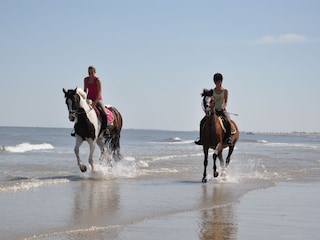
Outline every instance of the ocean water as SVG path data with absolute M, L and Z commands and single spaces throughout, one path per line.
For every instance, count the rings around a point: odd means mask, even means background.
M 5 239 L 125 239 L 128 234 L 135 240 L 131 227 L 137 225 L 147 226 L 158 220 L 175 215 L 186 215 L 190 212 L 216 208 L 236 202 L 250 190 L 263 189 L 282 182 L 303 181 L 320 181 L 320 134 L 292 133 L 288 134 L 272 133 L 241 133 L 229 165 L 226 178 L 212 178 L 212 154 L 209 159 L 208 170 L 208 183 L 202 185 L 203 161 L 202 147 L 192 143 L 198 136 L 198 132 L 123 129 L 121 136 L 121 150 L 122 160 L 111 167 L 105 162 L 99 163 L 99 150 L 97 146 L 94 157 L 96 172 L 92 172 L 89 167 L 87 173 L 80 173 L 73 150 L 75 139 L 70 136 L 71 129 L 61 128 L 44 128 L 0 127 L 0 203 L 3 220 L 0 224 L 0 232 Z M 80 147 L 80 157 L 87 166 L 89 149 L 86 142 Z M 186 230 L 185 239 L 200 239 L 198 231 L 190 233 Z M 175 239 L 179 236 L 172 232 L 171 239 Z M 217 159 L 218 168 L 221 165 Z M 137 234 L 137 240 L 142 236 Z M 226 158 L 227 151 L 223 150 Z
M 0 127 L 0 192 L 17 191 L 48 184 L 55 184 L 59 182 L 67 182 L 73 179 L 84 179 L 96 176 L 89 171 L 83 174 L 79 171 L 73 149 L 75 141 L 70 135 L 71 130 L 62 128 L 34 128 L 12 127 Z M 97 176 L 104 178 L 133 178 L 173 176 L 179 178 L 187 177 L 194 181 L 201 180 L 203 168 L 203 154 L 201 146 L 197 146 L 193 142 L 198 136 L 198 132 L 188 132 L 152 130 L 144 130 L 124 129 L 121 135 L 121 147 L 122 161 L 111 169 L 106 165 L 106 161 L 100 165 L 98 161 L 99 155 L 99 150 L 97 146 L 94 157 L 98 170 Z M 246 179 L 254 178 L 273 181 L 294 179 L 300 177 L 308 178 L 314 170 L 318 170 L 320 162 L 320 135 L 295 133 L 287 134 L 263 134 L 241 133 L 240 139 L 236 146 L 228 171 L 229 181 L 239 182 Z M 89 147 L 85 141 L 80 148 L 80 155 L 83 163 L 88 166 Z M 210 153 L 208 167 L 209 177 L 212 177 L 212 158 Z M 224 158 L 228 152 L 225 148 Z M 216 164 L 220 166 L 219 159 Z

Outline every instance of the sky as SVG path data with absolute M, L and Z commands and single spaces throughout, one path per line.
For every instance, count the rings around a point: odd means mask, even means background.
M 201 105 L 201 89 L 215 87 L 212 78 L 217 71 L 224 75 L 223 86 L 229 90 L 228 111 L 239 116 L 230 115 L 242 132 L 320 132 L 320 39 L 320 0 L 278 0 L 258 1 L 254 0 L 232 1 L 203 0 L 199 1 L 181 0 L 92 0 L 55 0 L 1 1 L 0 16 L 0 53 L 1 109 L 0 126 L 61 127 L 72 128 L 74 124 L 69 121 L 62 88 L 71 89 L 83 86 L 83 80 L 87 75 L 87 66 L 94 65 L 101 80 L 104 103 L 115 106 L 122 113 L 125 128 L 188 131 L 198 130 L 200 121 L 204 114 Z

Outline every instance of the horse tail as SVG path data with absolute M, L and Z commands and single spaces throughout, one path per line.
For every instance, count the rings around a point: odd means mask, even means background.
M 115 107 L 112 106 L 108 108 L 113 114 L 114 118 L 113 125 L 113 127 L 111 131 L 111 135 L 109 141 L 109 146 L 111 150 L 119 160 L 120 158 L 120 135 L 123 123 L 123 121 L 122 117 L 120 113 Z

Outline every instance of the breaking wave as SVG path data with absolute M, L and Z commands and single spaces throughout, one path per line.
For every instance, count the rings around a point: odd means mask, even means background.
M 0 151 L 3 151 L 15 153 L 22 153 L 32 151 L 40 151 L 54 149 L 54 148 L 51 144 L 47 143 L 35 144 L 26 143 L 22 143 L 14 146 L 0 146 Z

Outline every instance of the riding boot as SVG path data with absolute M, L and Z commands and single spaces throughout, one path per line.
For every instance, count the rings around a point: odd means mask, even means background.
M 99 109 L 101 116 L 101 132 L 103 132 L 104 133 L 106 129 L 107 125 L 107 115 L 105 109 L 104 109 L 99 105 L 97 105 L 98 110 Z
M 228 146 L 232 146 L 233 145 L 231 137 L 231 125 L 230 121 L 227 121 L 226 128 L 226 142 Z
M 203 145 L 202 136 L 202 130 L 205 122 L 205 118 L 203 118 L 200 123 L 200 129 L 199 133 L 200 131 L 200 136 L 199 140 L 194 141 L 195 144 L 199 145 Z
M 73 129 L 70 135 L 73 137 L 75 137 L 75 129 Z

